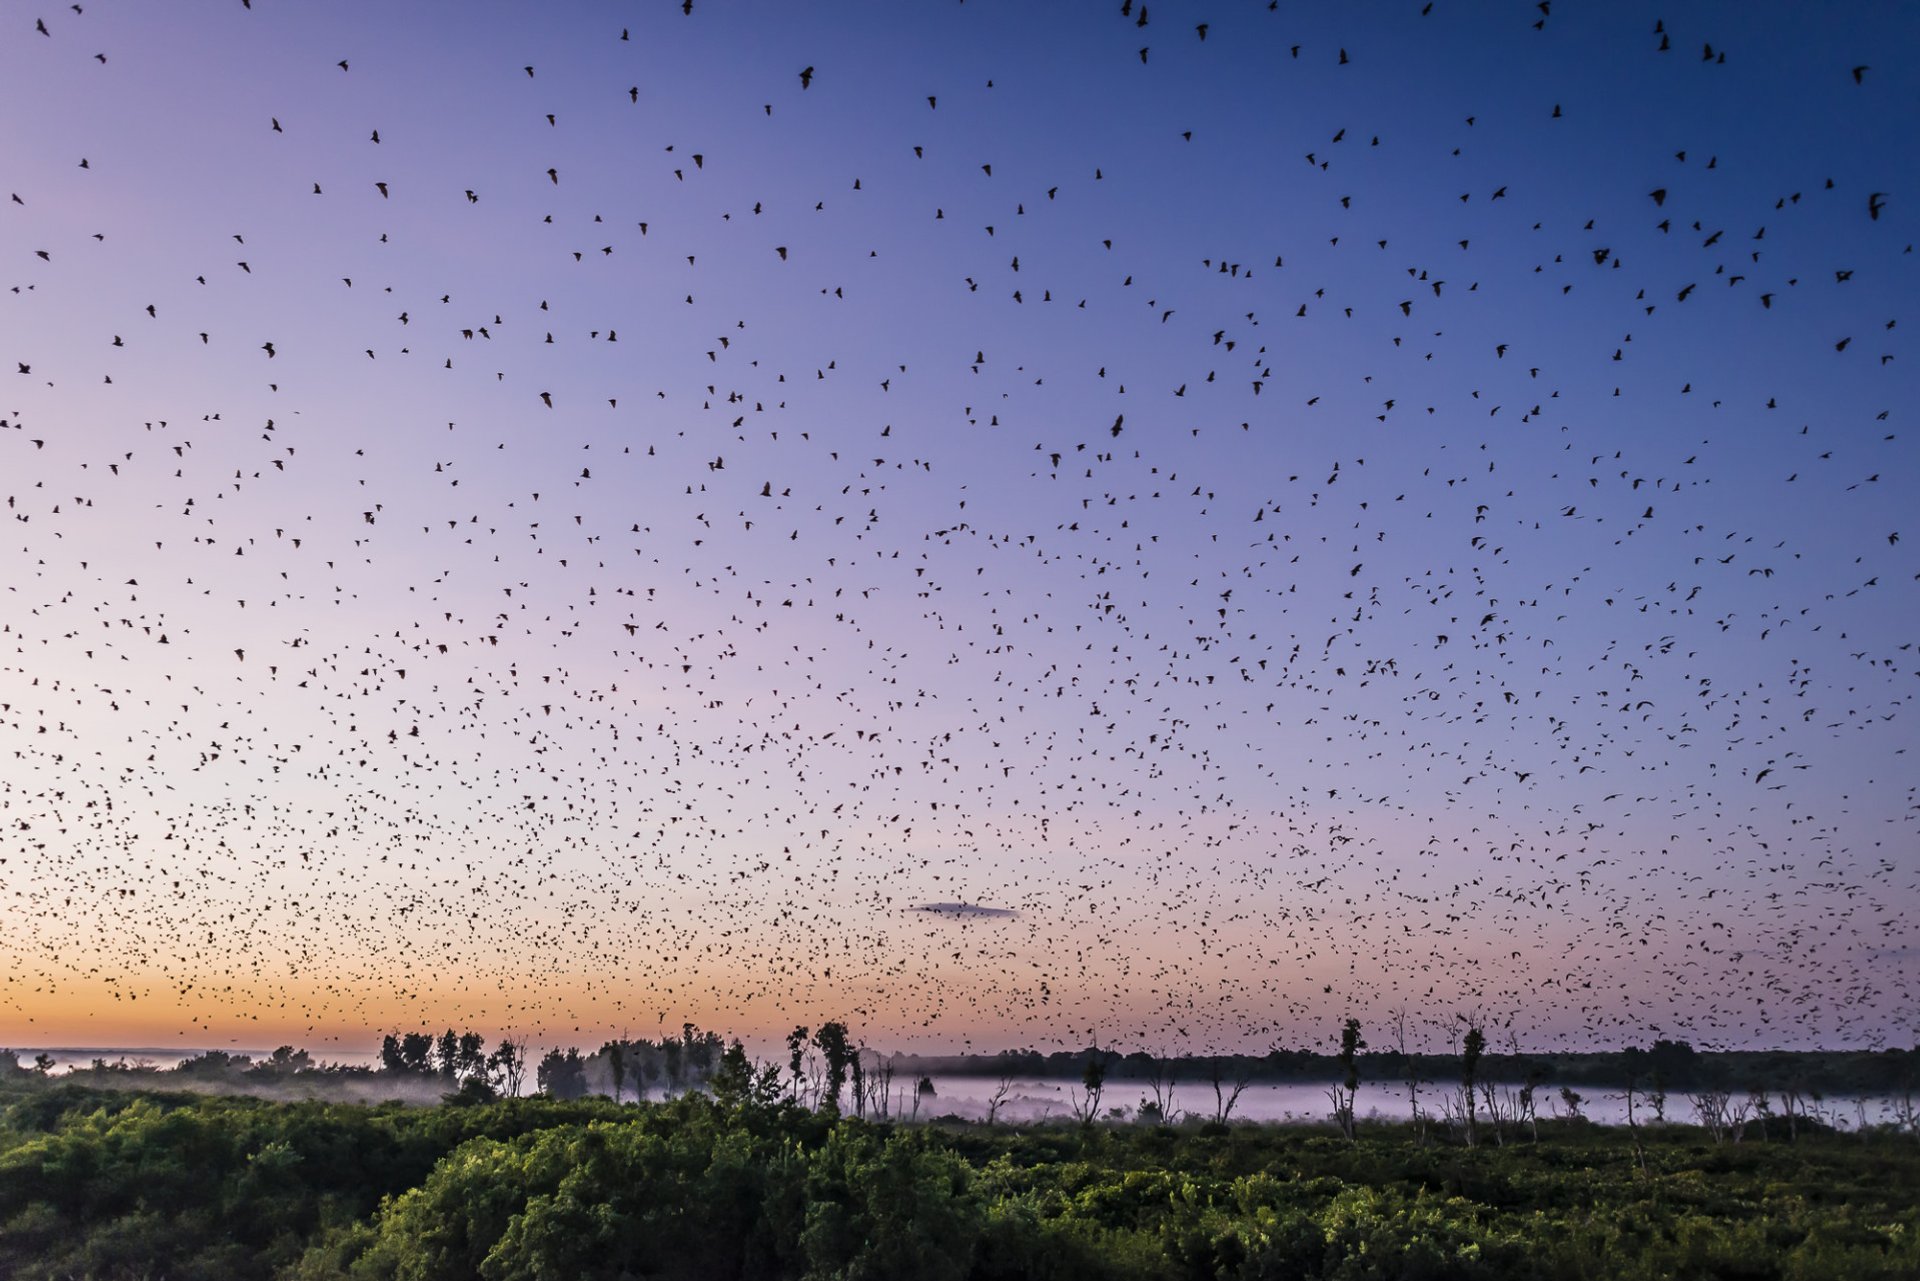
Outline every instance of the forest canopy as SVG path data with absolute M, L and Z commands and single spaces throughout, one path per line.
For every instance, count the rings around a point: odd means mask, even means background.
M 1731 1137 L 1684 1125 L 1600 1127 L 1562 1119 L 1470 1146 L 1454 1133 L 1402 1124 L 1361 1126 L 1352 1139 L 1331 1127 L 1063 1124 L 1036 1126 L 877 1123 L 798 1106 L 781 1087 L 779 1069 L 729 1054 L 706 1092 L 645 1104 L 539 1098 L 408 1107 L 104 1090 L 61 1081 L 8 1085 L 0 1118 L 0 1271 L 11 1277 L 379 1279 L 580 1277 L 1276 1278 L 1899 1277 L 1920 1270 L 1920 1144 L 1889 1127 L 1850 1135 L 1774 1117 Z

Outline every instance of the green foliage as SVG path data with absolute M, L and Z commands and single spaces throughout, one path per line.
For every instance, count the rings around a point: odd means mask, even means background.
M 967 1194 L 972 1168 L 959 1157 L 932 1144 L 930 1131 L 908 1130 L 882 1140 L 866 1126 L 838 1126 L 808 1163 L 806 1220 L 801 1239 L 810 1277 L 880 1281 L 894 1277 L 917 1277 L 935 1281 L 961 1281 L 966 1277 L 981 1215 L 981 1204 Z
M 422 1184 L 441 1157 L 476 1134 L 503 1138 L 607 1111 L 603 1106 L 503 1104 L 461 1109 L 266 1102 L 256 1099 L 108 1092 L 63 1085 L 18 1097 L 0 1113 L 0 1276 L 193 1277 L 261 1276 L 294 1259 L 324 1230 L 372 1216 L 382 1196 Z
M 1475 1148 L 1417 1140 L 1412 1128 L 1377 1123 L 1354 1139 L 1304 1127 L 884 1125 L 799 1108 L 789 1099 L 782 1065 L 759 1068 L 735 1045 L 717 1056 L 712 1092 L 634 1108 L 606 1100 L 506 1099 L 437 1107 L 371 1106 L 89 1089 L 29 1080 L 0 1095 L 0 1276 L 14 1278 L 277 1277 L 292 1281 L 566 1278 L 1169 1278 L 1500 1281 L 1505 1278 L 1757 1279 L 1920 1276 L 1920 1145 L 1892 1131 L 1859 1136 L 1780 1124 L 1771 1141 L 1716 1145 L 1691 1126 L 1622 1129 L 1545 1120 L 1538 1140 Z

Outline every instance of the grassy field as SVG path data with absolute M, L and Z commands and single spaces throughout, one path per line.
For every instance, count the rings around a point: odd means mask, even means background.
M 1094 1278 L 1920 1278 L 1920 1144 L 1907 1134 L 1751 1127 L 1738 1144 L 1687 1126 L 1615 1128 L 1563 1122 L 1469 1147 L 1461 1135 L 1362 1124 L 1355 1142 L 1317 1127 L 877 1125 L 802 1111 L 766 1096 L 639 1105 L 534 1099 L 429 1107 L 302 1102 L 102 1090 L 55 1084 L 0 1097 L 0 1275 L 19 1278 L 550 1278 L 599 1277 Z

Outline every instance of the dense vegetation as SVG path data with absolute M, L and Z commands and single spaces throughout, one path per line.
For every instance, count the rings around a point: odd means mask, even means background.
M 556 1278 L 563 1277 L 1128 1278 L 1793 1278 L 1920 1276 L 1920 1143 L 1889 1128 L 1847 1135 L 1777 1117 L 1720 1140 L 1693 1126 L 1600 1127 L 1556 1120 L 1471 1147 L 1448 1130 L 1360 1124 L 1352 1141 L 1332 1127 L 889 1124 L 794 1105 L 776 1068 L 756 1071 L 729 1055 L 703 1094 L 641 1105 L 543 1098 L 411 1107 L 94 1089 L 52 1079 L 13 1086 L 0 1101 L 0 1275 L 24 1278 Z

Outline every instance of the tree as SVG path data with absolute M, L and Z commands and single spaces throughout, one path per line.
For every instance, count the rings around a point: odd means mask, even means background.
M 741 1042 L 736 1039 L 719 1054 L 717 1065 L 708 1079 L 714 1100 L 726 1109 L 772 1110 L 778 1103 L 783 1092 L 778 1065 L 768 1064 L 757 1067 L 750 1060 Z
M 284 1045 L 275 1049 L 269 1057 L 248 1069 L 247 1076 L 257 1079 L 275 1079 L 294 1075 L 313 1068 L 309 1052 Z
M 1485 1048 L 1485 1036 L 1476 1019 L 1468 1019 L 1461 1052 L 1462 1089 L 1468 1146 L 1474 1146 L 1477 1139 L 1477 1119 L 1475 1089 L 1479 1063 Z
M 1409 1094 L 1410 1113 L 1417 1140 L 1424 1144 L 1426 1132 L 1419 1103 L 1418 1089 L 1420 1081 L 1419 1067 L 1416 1056 L 1408 1051 L 1407 1026 L 1408 1014 L 1404 1006 L 1395 1012 L 1393 1023 L 1395 1049 L 1400 1057 Z
M 433 1038 L 428 1034 L 420 1032 L 411 1032 L 401 1038 L 400 1051 L 402 1071 L 425 1076 L 430 1073 L 433 1047 Z
M 988 1107 L 987 1124 L 993 1125 L 1011 1089 L 1013 1082 L 1011 1072 L 1003 1071 L 995 1088 L 988 1098 Z
M 822 1025 L 814 1035 L 813 1041 L 826 1061 L 826 1083 L 820 1106 L 838 1116 L 840 1109 L 840 1095 L 845 1085 L 853 1052 L 848 1039 L 846 1024 L 836 1021 L 831 1021 Z
M 1620 1054 L 1621 1071 L 1624 1079 L 1626 1107 L 1629 1127 L 1637 1129 L 1636 1092 L 1647 1071 L 1648 1054 L 1638 1047 L 1628 1046 Z
M 1343 1082 L 1329 1090 L 1334 1104 L 1336 1121 L 1349 1141 L 1356 1141 L 1355 1104 L 1359 1080 L 1357 1052 L 1366 1049 L 1366 1042 L 1360 1037 L 1361 1025 L 1357 1018 L 1348 1017 L 1343 1025 L 1338 1059 L 1344 1071 Z
M 892 1057 L 875 1053 L 872 1067 L 866 1071 L 868 1102 L 875 1119 L 886 1120 L 891 1114 L 893 1103 L 893 1092 L 892 1083 L 896 1070 Z
M 608 1060 L 613 1088 L 613 1100 L 617 1105 L 621 1102 L 626 1073 L 626 1047 L 621 1040 L 610 1040 L 601 1047 L 600 1053 Z
M 525 1040 L 517 1041 L 508 1036 L 503 1036 L 498 1046 L 487 1059 L 487 1069 L 490 1081 L 497 1091 L 509 1097 L 519 1096 L 525 1068 Z
M 1540 1064 L 1536 1063 L 1529 1069 L 1526 1081 L 1521 1090 L 1519 1097 L 1522 1112 L 1531 1127 L 1533 1138 L 1537 1144 L 1539 1138 L 1536 1099 L 1536 1091 L 1545 1079 L 1545 1073 Z
M 1241 1056 L 1234 1056 L 1234 1070 L 1229 1074 L 1223 1055 L 1210 1055 L 1208 1078 L 1216 1100 L 1216 1107 L 1213 1120 L 1218 1126 L 1227 1124 L 1240 1096 L 1250 1082 L 1250 1072 Z
M 449 1027 L 438 1040 L 435 1055 L 435 1067 L 438 1074 L 444 1080 L 451 1083 L 457 1080 L 460 1060 L 460 1044 L 458 1035 Z
M 810 1036 L 810 1030 L 804 1026 L 798 1026 L 785 1038 L 789 1053 L 789 1064 L 792 1081 L 792 1094 L 796 1102 L 801 1101 L 801 1085 L 803 1078 L 803 1064 Z
M 689 1085 L 703 1083 L 710 1075 L 724 1049 L 724 1043 L 718 1035 L 710 1031 L 696 1035 L 696 1028 L 691 1022 L 683 1023 L 681 1042 L 682 1069 Z
M 223 1050 L 211 1049 L 201 1054 L 182 1059 L 173 1070 L 181 1076 L 205 1079 L 219 1079 L 250 1065 L 248 1056 L 235 1056 Z
M 1177 1061 L 1163 1053 L 1150 1056 L 1147 1080 L 1151 1094 L 1152 1118 L 1162 1123 L 1170 1123 L 1174 1118 L 1174 1110 Z M 1149 1120 L 1148 1100 L 1143 1100 L 1140 1110 L 1141 1121 Z
M 1684 1087 L 1694 1084 L 1699 1065 L 1697 1052 L 1688 1042 L 1663 1039 L 1657 1040 L 1648 1052 L 1648 1068 L 1664 1087 Z
M 554 1047 L 543 1057 L 536 1070 L 537 1086 L 542 1093 L 554 1099 L 576 1099 L 585 1097 L 588 1092 L 584 1060 L 576 1047 L 563 1051 Z
M 1107 1069 L 1106 1055 L 1096 1047 L 1090 1049 L 1082 1071 L 1082 1093 L 1072 1104 L 1075 1115 L 1083 1125 L 1090 1125 L 1098 1115 Z
M 486 1070 L 486 1056 L 483 1036 L 471 1031 L 461 1035 L 458 1040 L 455 1061 L 455 1079 L 463 1084 L 474 1082 L 485 1084 Z
M 649 1082 L 663 1077 L 664 1060 L 656 1043 L 643 1038 L 629 1047 L 629 1069 L 636 1093 L 636 1101 L 647 1102 Z
M 669 1038 L 660 1042 L 665 1081 L 664 1091 L 665 1097 L 671 1098 L 680 1088 L 682 1083 L 684 1059 L 682 1042 Z

